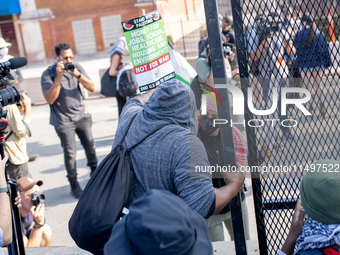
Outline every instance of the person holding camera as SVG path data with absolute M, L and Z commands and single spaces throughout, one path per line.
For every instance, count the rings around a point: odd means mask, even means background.
M 46 224 L 45 214 L 44 195 L 40 190 L 39 186 L 43 185 L 43 182 L 41 180 L 37 181 L 33 181 L 32 179 L 27 177 L 23 177 L 18 180 L 18 190 L 21 197 L 21 207 L 19 208 L 19 212 L 21 216 L 22 226 L 22 230 L 24 241 L 24 247 L 37 247 L 50 246 L 51 241 L 52 237 L 52 230 L 49 225 Z
M 20 177 L 30 176 L 28 168 L 28 164 L 29 158 L 27 154 L 25 137 L 27 133 L 30 134 L 29 127 L 30 121 L 31 105 L 31 101 L 26 93 L 21 93 L 21 102 L 23 106 L 23 118 L 17 105 L 13 104 L 5 106 L 2 109 L 7 112 L 6 119 L 8 124 L 6 129 L 7 133 L 5 139 L 4 148 L 9 157 L 6 168 L 6 171 L 10 179 L 18 180 Z M 10 87 L 11 83 L 15 85 L 15 81 L 9 80 L 7 78 L 0 80 L 0 89 L 4 89 Z
M 266 18 L 260 17 L 252 34 L 248 36 L 248 50 L 250 57 L 250 62 L 254 64 L 257 68 L 256 72 L 261 85 L 266 109 L 270 108 L 272 104 L 272 89 L 275 88 L 280 96 L 280 87 L 288 86 L 288 79 L 289 71 L 284 56 L 285 52 L 291 56 L 295 55 L 296 50 L 291 39 L 285 30 L 281 29 L 281 17 L 275 12 L 269 14 Z M 263 162 L 266 158 L 270 156 L 275 142 L 276 125 L 266 125 L 264 135 L 265 144 L 263 144 L 259 156 L 260 162 Z M 284 136 L 288 139 L 294 139 L 289 130 L 284 131 Z M 269 117 L 277 119 L 278 117 L 278 112 L 276 111 Z
M 54 126 L 56 132 L 60 139 L 64 152 L 64 160 L 67 173 L 67 177 L 71 186 L 71 194 L 78 199 L 82 193 L 82 189 L 77 180 L 76 157 L 76 144 L 75 135 L 77 134 L 85 151 L 88 163 L 87 164 L 91 169 L 91 175 L 95 171 L 98 161 L 96 155 L 94 141 L 92 134 L 92 118 L 82 100 L 82 94 L 79 85 L 80 82 L 88 91 L 93 92 L 95 88 L 94 84 L 90 79 L 82 66 L 77 63 L 73 63 L 74 56 L 69 43 L 60 43 L 55 46 L 55 51 L 57 56 L 57 62 L 42 73 L 41 84 L 44 96 L 49 105 L 51 110 L 50 119 L 50 124 Z

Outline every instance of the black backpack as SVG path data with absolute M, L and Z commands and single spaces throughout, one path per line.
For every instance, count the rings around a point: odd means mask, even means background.
M 138 88 L 137 84 L 135 84 L 134 78 L 134 74 L 131 69 L 130 69 L 123 71 L 120 77 L 119 76 L 118 87 L 119 87 L 118 92 L 121 97 L 125 97 L 130 96 L 128 97 L 135 95 Z
M 95 254 L 103 254 L 103 249 L 105 244 L 109 239 L 112 228 L 117 221 L 126 214 L 127 209 L 132 202 L 133 198 L 134 180 L 135 176 L 130 156 L 130 151 L 136 146 L 145 140 L 146 138 L 136 144 L 129 149 L 125 149 L 122 144 L 133 121 L 137 115 L 137 113 L 132 119 L 120 143 L 105 157 L 91 177 L 84 190 L 69 221 L 69 231 L 72 238 L 79 247 Z

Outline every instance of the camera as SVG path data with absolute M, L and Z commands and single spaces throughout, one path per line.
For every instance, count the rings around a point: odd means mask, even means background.
M 75 66 L 73 63 L 67 62 L 65 63 L 64 64 L 64 68 L 67 72 L 72 73 L 74 72 Z
M 229 58 L 230 52 L 232 50 L 233 46 L 233 44 L 223 42 L 222 45 L 222 50 L 224 58 Z M 208 63 L 211 68 L 211 56 L 210 49 L 209 45 L 207 45 L 206 50 L 208 58 Z
M 232 50 L 233 46 L 233 44 L 229 43 L 223 43 L 222 46 L 223 54 L 225 58 L 228 58 L 231 50 Z
M 32 200 L 31 200 L 33 205 L 36 206 L 37 206 L 41 203 L 42 204 L 44 204 L 45 196 L 42 192 L 43 191 L 36 191 L 38 192 L 34 192 L 32 195 Z
M 274 33 L 279 31 L 280 29 L 279 25 L 277 24 L 282 22 L 279 16 L 269 16 L 265 18 L 263 17 L 261 17 L 259 21 L 258 19 L 258 24 L 256 29 L 256 33 L 259 39 L 259 42 L 261 42 L 265 39 L 271 37 Z M 275 25 L 272 24 L 275 23 Z

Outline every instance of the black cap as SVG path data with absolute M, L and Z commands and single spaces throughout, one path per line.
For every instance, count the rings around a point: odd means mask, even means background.
M 305 12 L 302 17 L 301 20 L 302 22 L 306 21 L 307 23 L 307 25 L 311 25 L 314 19 L 312 15 L 310 13 L 306 12 Z
M 129 214 L 123 217 L 123 219 L 116 223 L 112 230 L 111 236 L 104 248 L 104 254 L 118 254 L 131 255 L 135 254 L 144 255 L 156 254 L 169 255 L 213 255 L 213 249 L 206 224 L 203 218 L 197 213 L 191 210 L 188 206 L 182 199 L 168 191 L 162 190 L 150 190 L 132 204 L 129 209 Z

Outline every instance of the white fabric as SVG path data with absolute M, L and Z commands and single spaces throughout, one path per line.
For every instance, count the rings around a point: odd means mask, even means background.
M 0 51 L 0 55 L 5 56 L 7 56 L 9 51 L 9 48 L 5 47 L 6 48 L 1 48 Z
M 190 85 L 191 81 L 195 78 L 197 74 L 195 70 L 187 61 L 182 55 L 175 50 L 169 45 L 169 49 L 171 61 L 176 74 L 178 76 L 184 80 L 186 81 L 187 85 Z

